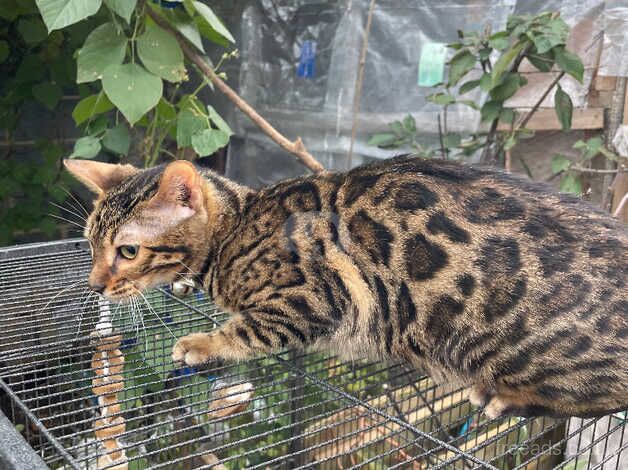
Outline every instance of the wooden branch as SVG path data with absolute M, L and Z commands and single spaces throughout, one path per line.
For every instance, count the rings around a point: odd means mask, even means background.
M 353 150 L 357 129 L 357 115 L 359 114 L 361 102 L 362 88 L 366 59 L 368 48 L 368 43 L 374 9 L 376 0 L 371 0 L 369 7 L 366 26 L 363 35 L 363 41 L 360 55 L 358 75 L 354 92 L 354 96 L 351 137 L 349 151 L 347 155 L 347 171 L 351 168 L 352 164 Z
M 147 8 L 146 11 L 153 21 L 158 25 L 176 38 L 186 58 L 196 65 L 219 90 L 224 94 L 267 135 L 281 147 L 285 150 L 294 155 L 308 168 L 314 172 L 319 172 L 325 169 L 306 149 L 300 137 L 297 137 L 296 141 L 291 141 L 284 136 L 259 114 L 227 84 L 220 78 L 197 51 L 165 20 L 150 8 Z

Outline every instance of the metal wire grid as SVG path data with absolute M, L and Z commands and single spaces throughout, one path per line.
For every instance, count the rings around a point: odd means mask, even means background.
M 225 315 L 199 294 L 180 300 L 164 290 L 149 293 L 144 304 L 111 308 L 116 332 L 123 335 L 124 391 L 117 396 L 127 428 L 120 436 L 130 468 L 367 468 L 502 469 L 565 468 L 628 469 L 628 439 L 624 417 L 607 417 L 595 420 L 513 419 L 487 421 L 465 401 L 466 392 L 440 386 L 400 364 L 344 362 L 333 356 L 290 351 L 240 364 L 211 364 L 202 370 L 174 367 L 169 354 L 176 337 L 214 327 L 224 321 Z M 94 434 L 99 406 L 92 390 L 91 356 L 94 350 L 89 337 L 101 314 L 98 299 L 83 288 L 90 264 L 90 254 L 83 243 L 69 242 L 31 251 L 5 252 L 0 258 L 0 387 L 4 392 L 0 406 L 51 468 L 96 468 L 96 458 L 108 452 Z M 243 383 L 252 386 L 253 396 L 237 408 L 217 399 Z

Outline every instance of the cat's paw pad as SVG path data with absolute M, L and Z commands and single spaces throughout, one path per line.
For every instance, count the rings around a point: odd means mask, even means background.
M 173 361 L 180 363 L 184 363 L 189 366 L 195 366 L 203 364 L 209 361 L 213 357 L 212 350 L 212 338 L 209 334 L 203 333 L 194 333 L 180 338 L 173 347 L 172 356 Z

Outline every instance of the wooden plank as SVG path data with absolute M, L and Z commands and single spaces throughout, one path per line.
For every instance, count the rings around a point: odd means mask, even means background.
M 589 130 L 602 129 L 604 126 L 604 108 L 577 108 L 573 110 L 572 129 L 577 130 Z M 548 108 L 539 108 L 525 127 L 528 129 L 535 130 L 560 130 L 561 126 L 554 109 Z M 517 108 L 516 110 L 519 116 L 524 116 L 530 109 L 522 108 Z M 510 125 L 500 123 L 498 130 L 505 131 L 510 130 Z
M 594 80 L 593 85 L 593 89 L 600 91 L 615 91 L 617 77 L 611 76 L 603 76 L 597 75 Z

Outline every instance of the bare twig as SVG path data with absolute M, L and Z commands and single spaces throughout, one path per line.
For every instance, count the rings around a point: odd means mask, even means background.
M 368 49 L 368 42 L 372 21 L 373 14 L 376 0 L 371 0 L 369 7 L 366 25 L 364 30 L 362 47 L 360 55 L 358 74 L 354 94 L 351 137 L 349 149 L 347 156 L 347 169 L 350 169 L 352 165 L 353 149 L 354 144 L 357 131 L 357 115 L 359 114 L 361 101 L 362 88 L 366 58 Z
M 441 150 L 441 155 L 443 159 L 447 159 L 447 154 L 446 149 L 444 143 L 443 134 L 441 124 L 441 116 L 439 112 L 438 117 L 438 122 L 437 120 L 438 126 L 438 132 Z
M 534 114 L 539 108 L 542 103 L 548 95 L 560 80 L 565 75 L 565 71 L 561 71 L 550 84 L 540 98 L 530 110 L 524 117 L 521 122 L 517 125 L 515 130 L 519 130 L 525 127 L 525 126 L 530 120 Z
M 186 58 L 196 65 L 218 89 L 258 126 L 258 127 L 282 148 L 296 156 L 304 165 L 314 172 L 319 172 L 324 170 L 323 166 L 307 151 L 300 137 L 297 137 L 296 141 L 291 141 L 279 132 L 217 75 L 204 59 L 170 24 L 151 9 L 147 7 L 146 11 L 153 21 L 163 29 L 175 37 L 179 44 Z
M 628 193 L 625 193 L 620 203 L 613 214 L 613 218 L 614 217 L 618 218 L 622 212 L 627 203 L 628 199 Z

